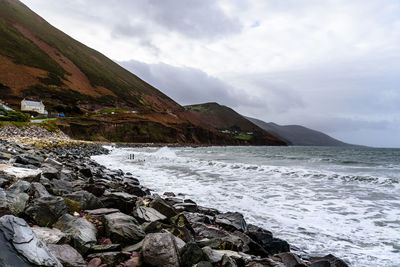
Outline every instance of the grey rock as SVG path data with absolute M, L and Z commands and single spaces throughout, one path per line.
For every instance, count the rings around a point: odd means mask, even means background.
M 230 257 L 226 255 L 224 255 L 222 259 L 221 266 L 222 267 L 236 267 L 239 265 L 237 265 L 235 260 L 234 260 Z
M 47 244 L 61 244 L 68 243 L 70 239 L 68 235 L 55 228 L 39 227 L 33 227 L 32 229 L 35 234 L 39 238 Z
M 93 245 L 90 249 L 89 253 L 92 254 L 100 253 L 104 252 L 121 251 L 121 245 L 119 244 L 105 244 L 101 245 Z
M 106 208 L 117 208 L 123 212 L 128 214 L 132 213 L 133 209 L 136 205 L 137 197 L 133 195 L 127 193 L 121 192 L 111 192 L 106 190 L 103 195 L 104 196 L 100 198 L 102 202 Z
M 296 255 L 292 253 L 287 253 L 281 253 L 274 255 L 274 258 L 278 258 L 286 267 L 306 267 L 306 266 L 300 258 Z
M 311 263 L 310 267 L 326 267 L 324 266 L 331 267 L 348 267 L 348 264 L 346 263 L 342 260 L 331 254 L 330 254 L 323 257 L 312 258 L 311 260 L 312 264 Z
M 242 231 L 243 232 L 247 231 L 247 224 L 242 214 L 237 212 L 229 212 L 225 213 L 222 213 L 215 216 L 215 223 L 221 226 L 227 230 L 232 232 L 236 230 Z
M 162 221 L 167 219 L 168 218 L 156 210 L 152 208 L 148 207 L 140 206 L 138 208 L 137 206 L 136 213 L 138 218 L 143 221 L 151 222 L 158 221 Z
M 1 188 L 0 189 L 0 216 L 8 214 L 19 215 L 24 211 L 28 200 L 29 200 L 29 195 L 28 195 L 24 193 L 20 193 L 13 191 L 7 191 Z
M 190 212 L 197 212 L 197 204 L 193 203 L 178 203 L 173 206 L 177 212 L 181 212 L 185 211 Z
M 46 178 L 50 180 L 57 179 L 61 178 L 60 177 L 60 173 L 58 169 L 51 167 L 45 167 L 47 168 L 42 168 L 42 173 L 41 175 Z
M 192 266 L 194 267 L 213 267 L 213 266 L 210 262 L 206 261 L 202 261 L 194 265 Z
M 103 204 L 97 197 L 90 193 L 86 191 L 78 191 L 67 195 L 64 197 L 80 203 L 82 209 L 87 210 L 103 208 L 104 206 Z
M 49 182 L 49 183 L 51 187 L 52 191 L 56 191 L 61 192 L 65 194 L 71 193 L 73 190 L 73 186 L 71 182 L 65 180 L 61 180 L 53 179 L 53 180 Z
M 41 183 L 33 182 L 35 183 L 32 183 L 27 193 L 35 198 L 46 197 L 50 196 L 49 192 L 46 189 Z
M 51 254 L 44 242 L 39 239 L 24 220 L 10 215 L 6 215 L 0 218 L 0 262 L 2 266 L 17 266 L 21 267 L 26 266 L 52 266 L 63 267 L 55 256 Z
M 123 248 L 122 251 L 125 252 L 137 252 L 141 251 L 143 244 L 143 240 L 133 245 L 128 246 Z
M 60 245 L 50 244 L 48 247 L 50 251 L 61 263 L 64 267 L 86 267 L 86 265 L 85 261 L 81 255 L 73 248 L 69 245 L 65 244 L 64 245 Z
M 84 254 L 89 251 L 90 248 L 97 243 L 96 234 L 97 234 L 97 230 L 94 225 L 85 219 L 81 218 L 76 218 L 69 214 L 65 214 L 60 218 L 54 226 L 62 231 L 67 234 L 71 236 L 73 243 L 74 248 L 77 249 L 80 253 Z
M 26 193 L 30 189 L 31 183 L 28 182 L 23 180 L 18 180 L 18 181 L 11 185 L 7 190 L 15 193 Z
M 188 243 L 180 250 L 181 264 L 184 267 L 190 267 L 199 262 L 204 258 L 204 254 L 201 248 L 195 243 Z
M 43 197 L 33 200 L 29 207 L 25 211 L 26 214 L 35 221 L 36 224 L 43 227 L 50 227 L 62 216 L 68 212 L 68 207 L 63 198 L 51 196 L 46 196 L 48 197 Z
M 155 233 L 147 235 L 143 242 L 142 253 L 144 262 L 150 265 L 154 266 L 177 267 L 180 265 L 179 258 L 178 250 L 176 246 L 176 242 L 174 236 L 169 233 Z
M 202 249 L 208 261 L 212 263 L 217 263 L 221 261 L 224 255 L 226 255 L 236 260 L 237 259 L 241 259 L 239 260 L 246 261 L 251 260 L 251 256 L 244 253 L 227 250 L 214 250 L 209 247 L 204 247 Z
M 122 245 L 126 245 L 139 242 L 145 237 L 145 233 L 140 226 L 136 219 L 120 212 L 109 214 L 104 216 L 107 237 L 108 235 L 114 243 L 117 243 Z
M 165 201 L 159 197 L 158 197 L 151 201 L 151 202 L 149 206 L 154 209 L 156 210 L 168 218 L 170 218 L 176 216 L 178 213 L 174 208 Z
M 63 164 L 60 162 L 54 159 L 50 158 L 46 158 L 44 162 L 46 166 L 51 166 L 59 170 L 61 170 L 63 168 Z
M 197 236 L 204 238 L 210 238 L 208 239 L 216 238 L 220 238 L 228 236 L 230 234 L 225 231 L 214 226 L 210 226 L 203 223 L 193 223 L 192 226 Z

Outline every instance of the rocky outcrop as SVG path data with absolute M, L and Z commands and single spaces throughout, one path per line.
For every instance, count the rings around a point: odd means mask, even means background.
M 24 220 L 10 215 L 6 215 L 0 218 L 0 262 L 2 266 L 52 266 L 63 267 L 57 259 L 50 251 L 47 247 L 35 234 Z
M 169 233 L 155 233 L 147 235 L 143 243 L 142 251 L 143 257 L 144 262 L 152 266 L 178 267 L 180 266 L 179 254 L 174 236 Z

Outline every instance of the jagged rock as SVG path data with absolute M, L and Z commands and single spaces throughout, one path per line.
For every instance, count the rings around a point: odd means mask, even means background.
M 67 213 L 68 213 L 68 209 L 67 205 L 64 200 L 60 197 L 49 196 L 47 197 L 43 197 L 35 199 L 25 211 L 26 214 L 36 222 L 39 226 L 46 227 L 52 226 L 60 217 Z
M 75 201 L 80 203 L 82 211 L 83 210 L 87 210 L 103 208 L 104 206 L 102 202 L 97 197 L 90 193 L 86 191 L 78 191 L 71 194 L 65 195 L 65 198 Z
M 167 219 L 168 218 L 156 210 L 152 208 L 148 207 L 140 206 L 138 208 L 137 206 L 136 212 L 137 218 L 138 218 L 142 221 L 152 222 L 157 221 L 162 221 Z
M 221 267 L 237 267 L 236 261 L 226 255 L 225 254 L 222 258 L 221 265 Z
M 130 194 L 140 197 L 142 197 L 146 196 L 150 194 L 150 190 L 142 186 L 130 183 L 125 183 L 124 186 L 124 190 Z
M 41 175 L 46 178 L 50 180 L 57 179 L 61 178 L 60 177 L 60 174 L 58 169 L 51 167 L 45 167 L 47 168 L 42 168 L 42 171 Z
M 268 257 L 266 256 L 270 255 L 261 245 L 257 243 L 248 236 L 245 234 L 239 231 L 235 231 L 233 234 L 225 238 L 225 240 L 227 240 L 231 242 L 236 245 L 239 249 L 239 251 L 241 251 L 245 253 L 263 257 Z
M 47 244 L 64 244 L 69 242 L 69 236 L 58 229 L 54 228 L 52 229 L 44 227 L 33 227 L 32 229 L 35 234 L 39 238 Z
M 204 238 L 210 238 L 208 239 L 216 238 L 220 238 L 228 236 L 229 234 L 225 231 L 214 226 L 210 226 L 203 223 L 193 223 L 192 226 L 197 236 Z
M 18 181 L 11 185 L 8 189 L 8 191 L 15 193 L 26 193 L 30 189 L 31 183 L 22 180 L 18 180 Z
M 28 195 L 24 193 L 19 193 L 15 191 L 5 190 L 1 188 L 0 189 L 0 216 L 2 216 L 8 214 L 19 215 L 25 210 L 26 204 L 29 199 L 29 195 Z
M 187 243 L 180 251 L 181 262 L 181 266 L 186 267 L 190 267 L 199 262 L 204 258 L 204 254 L 201 248 L 195 243 Z
M 105 215 L 111 214 L 114 213 L 121 212 L 117 209 L 105 208 L 100 208 L 102 209 L 89 210 L 85 210 L 86 213 L 90 218 L 95 219 L 102 221 L 103 221 Z
M 109 214 L 104 216 L 106 231 L 107 236 L 110 237 L 113 242 L 118 244 L 125 245 L 139 242 L 145 237 L 145 233 L 139 225 L 139 223 L 132 217 L 120 212 Z
M 269 258 L 266 258 L 258 260 L 253 260 L 247 263 L 246 266 L 247 267 L 286 267 L 283 263 L 277 262 Z
M 174 216 L 178 215 L 177 211 L 170 205 L 165 201 L 159 197 L 158 197 L 151 201 L 151 202 L 149 206 L 154 209 L 156 210 L 168 218 L 174 217 Z
M 61 170 L 63 168 L 63 164 L 60 162 L 51 158 L 46 158 L 44 162 L 45 165 L 54 167 L 55 168 L 59 170 Z M 42 165 L 43 167 L 43 164 Z
M 209 224 L 213 224 L 213 220 L 214 220 L 212 216 L 207 215 L 199 213 L 195 213 L 185 212 L 182 214 L 184 214 L 190 223 L 200 222 L 201 223 Z
M 6 215 L 0 218 L 0 262 L 2 266 L 17 266 L 21 267 L 30 266 L 52 266 L 63 267 L 57 259 L 48 249 L 44 242 L 37 238 L 33 231 L 23 219 L 8 215 Z
M 50 183 L 51 190 L 55 193 L 57 192 L 59 194 L 67 194 L 72 192 L 73 190 L 73 186 L 71 182 L 64 180 L 53 179 Z
M 169 233 L 154 233 L 147 235 L 143 242 L 142 253 L 144 262 L 150 265 L 155 266 L 175 267 L 179 267 L 179 254 L 177 248 L 175 239 L 173 235 Z
M 197 241 L 197 244 L 201 247 L 209 247 L 213 249 L 220 250 L 227 250 L 238 251 L 238 246 L 243 244 L 239 242 L 236 243 L 236 244 L 229 240 L 230 236 L 225 237 L 227 238 L 219 238 L 207 239 L 203 239 L 199 241 Z
M 30 182 L 38 182 L 40 179 L 41 174 L 41 170 L 39 169 L 31 169 L 26 167 L 28 166 L 24 166 L 22 167 L 18 167 L 6 168 L 1 171 L 3 172 L 8 176 L 15 182 L 20 180 Z
M 232 232 L 236 230 L 244 232 L 247 230 L 247 224 L 242 214 L 237 212 L 228 212 L 226 213 L 222 213 L 215 216 L 215 223 L 221 226 L 225 229 Z
M 15 162 L 24 165 L 32 165 L 38 167 L 40 167 L 42 161 L 43 163 L 44 159 L 41 157 L 30 155 L 20 155 L 22 156 L 18 156 L 15 158 Z
M 272 255 L 283 252 L 289 252 L 290 250 L 290 245 L 285 241 L 277 238 L 273 238 L 272 233 L 266 230 L 259 227 L 253 225 L 249 225 L 248 230 L 246 233 L 249 237 L 257 243 L 261 245 L 268 253 L 268 254 Z
M 97 258 L 101 259 L 102 264 L 106 264 L 109 266 L 115 266 L 120 263 L 125 261 L 131 257 L 129 256 L 131 255 L 120 252 L 103 252 L 105 253 L 100 253 L 92 254 L 88 255 L 88 259 L 92 259 Z
M 0 187 L 3 187 L 10 184 L 10 183 L 9 179 L 4 178 L 6 177 L 0 176 Z
M 214 250 L 209 247 L 203 247 L 202 250 L 206 257 L 206 259 L 212 263 L 217 263 L 221 261 L 224 255 L 226 255 L 234 259 L 239 259 L 243 261 L 250 260 L 251 260 L 251 256 L 244 253 L 227 250 Z
M 140 242 L 130 246 L 128 246 L 122 249 L 122 251 L 127 252 L 139 252 L 142 248 L 143 244 L 143 240 L 141 241 Z
M 306 267 L 306 266 L 300 258 L 296 255 L 292 253 L 287 253 L 281 253 L 274 255 L 274 258 L 278 258 L 286 267 Z
M 176 211 L 179 212 L 187 211 L 188 212 L 197 212 L 197 204 L 193 203 L 178 203 L 173 206 Z
M 110 192 L 106 190 L 103 195 L 104 196 L 100 198 L 102 202 L 106 208 L 117 208 L 121 211 L 125 213 L 130 214 L 133 210 L 133 209 L 136 205 L 137 197 L 133 195 L 127 193 L 119 192 Z
M 51 195 L 49 193 L 46 189 L 41 183 L 33 182 L 35 183 L 32 183 L 27 193 L 35 198 L 47 197 Z
M 101 197 L 105 191 L 106 189 L 106 187 L 102 185 L 96 184 L 86 184 L 83 188 L 84 190 L 89 192 L 91 193 L 97 197 Z
M 90 168 L 83 168 L 85 169 L 80 169 L 79 172 L 86 177 L 89 178 L 93 177 L 93 176 L 92 172 Z
M 64 245 L 49 244 L 48 247 L 50 251 L 61 263 L 64 267 L 85 267 L 87 266 L 84 259 L 83 258 L 76 250 L 69 245 L 66 244 Z
M 348 267 L 348 265 L 342 260 L 338 258 L 331 254 L 328 255 L 323 257 L 319 257 L 313 258 L 311 260 L 312 263 L 311 263 L 310 267 Z
M 60 218 L 54 226 L 62 231 L 67 234 L 71 236 L 73 243 L 74 248 L 78 250 L 80 253 L 85 254 L 91 247 L 97 243 L 96 234 L 97 234 L 97 230 L 94 225 L 85 219 L 81 218 L 76 218 L 69 214 L 65 214 Z

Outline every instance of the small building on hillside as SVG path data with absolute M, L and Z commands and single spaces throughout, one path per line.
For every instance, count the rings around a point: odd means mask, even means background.
M 13 109 L 7 106 L 7 105 L 4 101 L 0 100 L 0 109 L 3 109 L 7 111 L 13 111 Z
M 36 112 L 43 115 L 47 115 L 48 113 L 45 109 L 45 105 L 41 102 L 26 100 L 25 99 L 21 101 L 21 111 L 31 111 Z

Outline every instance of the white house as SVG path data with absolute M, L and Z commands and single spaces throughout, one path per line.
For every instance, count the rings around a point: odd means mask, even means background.
M 21 101 L 21 111 L 33 111 L 38 113 L 41 114 L 47 115 L 48 113 L 45 109 L 45 107 L 43 103 L 41 102 L 26 100 L 25 99 Z
M 7 106 L 6 103 L 4 103 L 1 99 L 0 101 L 0 108 L 1 108 L 7 111 L 13 111 L 13 109 Z

